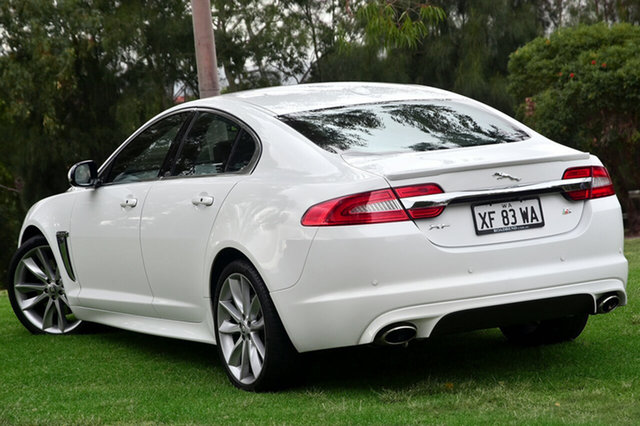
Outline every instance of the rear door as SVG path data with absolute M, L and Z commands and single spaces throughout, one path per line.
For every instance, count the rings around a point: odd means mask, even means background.
M 206 247 L 211 241 L 211 231 L 216 217 L 226 197 L 236 183 L 250 172 L 257 155 L 257 143 L 249 130 L 231 117 L 208 111 L 199 111 L 181 145 L 170 177 L 156 183 L 150 190 L 145 202 L 141 222 L 140 240 L 145 266 L 154 295 L 153 307 L 164 318 L 182 321 L 199 322 L 204 319 L 205 312 L 203 300 L 205 296 L 204 288 L 209 282 L 208 272 L 210 265 L 204 265 Z

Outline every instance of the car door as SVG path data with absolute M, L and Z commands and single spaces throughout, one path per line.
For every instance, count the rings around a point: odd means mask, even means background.
M 203 286 L 208 283 L 208 269 L 204 263 L 206 249 L 217 213 L 233 186 L 249 172 L 257 155 L 257 145 L 249 130 L 230 117 L 207 111 L 199 111 L 184 138 L 171 173 L 173 177 L 160 180 L 152 186 L 146 199 L 141 220 L 141 240 L 144 262 L 154 296 L 153 303 L 155 309 L 163 318 L 192 322 L 202 322 L 205 316 Z
M 145 272 L 141 254 L 139 227 L 143 203 L 148 192 L 166 165 L 169 157 L 175 149 L 185 123 L 192 113 L 184 111 L 167 116 L 153 123 L 129 141 L 100 172 L 101 186 L 79 192 L 72 211 L 69 237 L 76 274 L 81 287 L 78 302 L 82 307 L 147 316 L 156 316 L 151 303 L 153 297 Z

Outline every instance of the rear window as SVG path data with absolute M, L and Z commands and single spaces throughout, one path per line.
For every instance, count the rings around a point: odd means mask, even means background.
M 336 153 L 347 151 L 369 152 L 373 153 L 415 151 L 426 151 L 524 141 L 530 137 L 526 132 L 496 115 L 463 102 L 447 101 L 415 101 L 359 105 L 303 112 L 285 115 L 278 117 L 284 122 L 324 149 Z

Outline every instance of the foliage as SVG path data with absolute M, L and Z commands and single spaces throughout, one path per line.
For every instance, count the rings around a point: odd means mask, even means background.
M 364 3 L 358 7 L 356 15 L 365 22 L 365 38 L 369 44 L 380 44 L 386 48 L 396 47 L 405 48 L 416 48 L 429 34 L 434 25 L 446 19 L 445 13 L 441 8 L 410 0 L 377 0 Z
M 19 221 L 22 212 L 19 195 L 20 193 L 19 183 L 11 175 L 4 165 L 0 162 L 0 240 L 6 245 L 7 249 L 0 250 L 0 288 L 3 288 L 3 283 L 7 275 L 7 271 L 9 263 L 13 254 L 12 248 L 16 247 L 20 225 Z
M 64 190 L 66 170 L 74 162 L 88 158 L 100 161 L 144 120 L 172 104 L 172 92 L 174 84 L 181 82 L 196 87 L 190 15 L 181 0 L 161 2 L 148 1 L 122 2 L 114 0 L 62 0 L 58 1 L 34 0 L 5 0 L 0 5 L 0 31 L 3 35 L 0 58 L 0 129 L 5 130 L 2 150 L 8 157 L 12 172 L 24 179 L 23 201 L 26 206 L 47 195 Z
M 284 0 L 263 1 L 247 0 L 212 0 L 217 57 L 224 71 L 229 92 L 256 87 L 278 85 L 291 80 L 296 81 L 305 74 L 309 66 L 308 49 L 310 42 L 310 33 L 301 16 L 304 12 L 302 5 L 311 10 L 312 2 Z M 320 8 L 323 1 L 313 5 L 314 10 Z
M 573 342 L 539 347 L 518 347 L 507 344 L 497 330 L 493 330 L 438 337 L 422 342 L 411 342 L 408 348 L 357 347 L 306 354 L 306 379 L 300 386 L 284 392 L 269 394 L 252 394 L 239 391 L 230 385 L 213 346 L 108 329 L 96 333 L 72 336 L 32 336 L 22 327 L 11 311 L 6 293 L 0 292 L 0 381 L 0 424 L 165 424 L 455 424 L 636 424 L 640 414 L 640 305 L 632 301 L 640 299 L 640 239 L 626 241 L 625 250 L 630 263 L 630 276 L 627 288 L 630 304 L 606 315 L 592 316 L 583 334 Z
M 508 55 L 515 49 L 538 35 L 544 26 L 542 16 L 538 9 L 539 0 L 496 0 L 456 1 L 434 0 L 426 7 L 418 2 L 381 0 L 373 2 L 354 3 L 356 19 L 350 38 L 343 35 L 339 40 L 346 40 L 346 47 L 340 46 L 327 50 L 320 59 L 318 67 L 322 68 L 323 74 L 311 73 L 312 81 L 343 80 L 366 80 L 424 84 L 450 90 L 476 98 L 508 113 L 513 113 L 512 97 L 506 91 L 506 80 Z
M 550 138 L 560 142 L 598 155 L 612 173 L 618 194 L 626 202 L 627 190 L 636 189 L 640 186 L 640 171 L 637 166 L 640 162 L 640 39 L 640 27 L 627 24 L 618 24 L 610 27 L 605 24 L 560 29 L 548 38 L 540 37 L 514 52 L 509 62 L 510 80 L 510 90 L 518 101 L 518 118 Z M 633 206 L 629 203 L 628 208 L 633 211 Z

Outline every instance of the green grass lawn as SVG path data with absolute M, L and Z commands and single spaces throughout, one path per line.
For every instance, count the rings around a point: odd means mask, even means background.
M 640 268 L 640 239 L 626 241 L 626 254 L 630 262 L 629 305 L 610 314 L 591 317 L 584 333 L 575 342 L 536 348 L 521 348 L 508 345 L 497 329 L 449 336 L 411 344 L 407 349 L 364 347 L 315 353 L 306 357 L 308 373 L 305 381 L 297 388 L 276 394 L 252 394 L 236 390 L 228 382 L 213 346 L 111 330 L 85 335 L 56 337 L 30 335 L 13 316 L 6 293 L 0 293 L 0 424 L 187 423 L 394 423 L 482 424 L 501 423 L 554 424 L 558 423 L 585 424 L 640 423 Z

